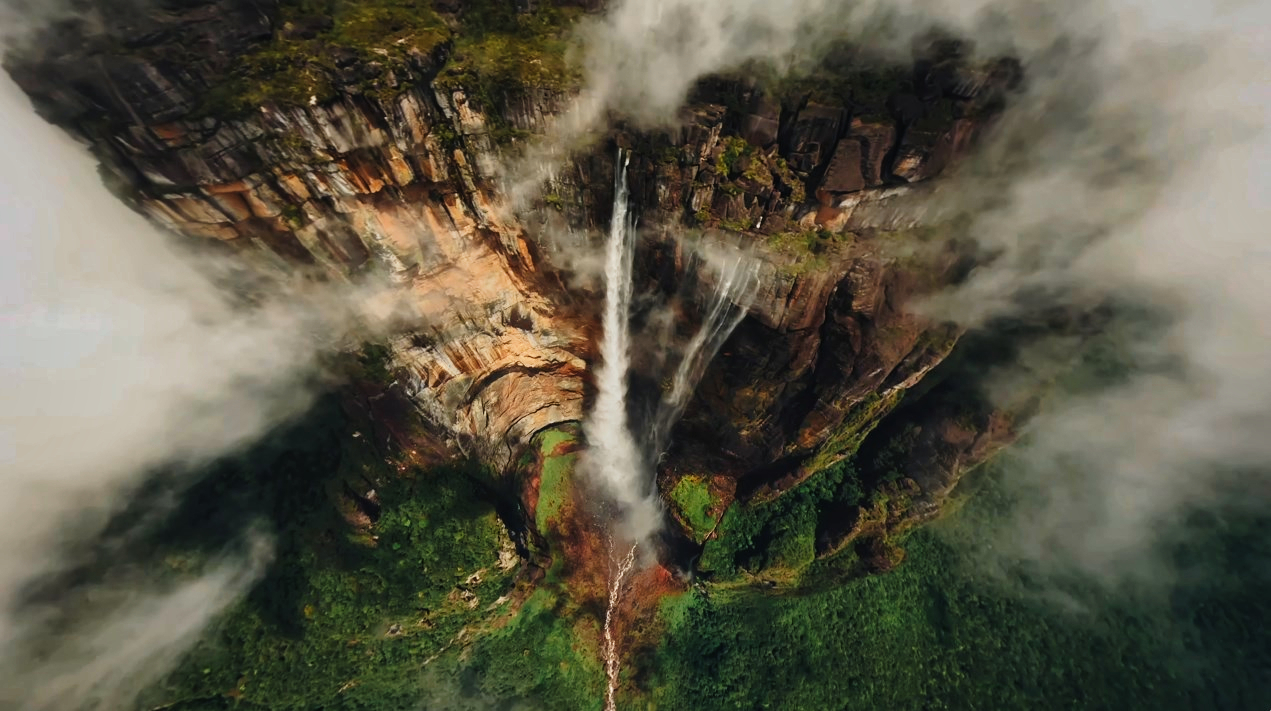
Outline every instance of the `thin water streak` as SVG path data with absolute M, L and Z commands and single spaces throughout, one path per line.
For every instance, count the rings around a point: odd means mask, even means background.
M 620 660 L 617 640 L 613 633 L 613 618 L 620 599 L 622 585 L 633 567 L 635 562 L 638 544 L 633 544 L 625 557 L 620 562 L 611 582 L 603 631 L 604 653 L 607 678 L 606 711 L 616 711 L 616 690 L 619 682 Z M 617 547 L 611 543 L 611 550 Z

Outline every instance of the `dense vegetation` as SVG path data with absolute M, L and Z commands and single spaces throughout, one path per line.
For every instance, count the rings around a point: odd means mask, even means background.
M 429 660 L 502 618 L 511 603 L 517 558 L 478 473 L 459 466 L 419 471 L 406 466 L 389 470 L 382 457 L 350 432 L 338 412 L 328 404 L 300 429 L 279 435 L 276 441 L 217 468 L 190 496 L 163 536 L 177 545 L 200 530 L 214 541 L 217 527 L 225 534 L 254 515 L 266 518 L 276 533 L 277 558 L 265 580 L 214 629 L 172 676 L 149 696 L 156 702 L 184 701 L 182 709 L 218 708 L 233 701 L 236 708 L 285 709 L 396 709 L 416 704 Z M 361 498 L 352 492 L 373 485 Z
M 269 102 L 285 105 L 305 105 L 312 101 L 325 102 L 337 97 L 340 85 L 348 83 L 384 97 L 401 90 L 415 63 L 426 59 L 451 37 L 451 30 L 433 8 L 432 0 L 283 0 L 273 38 L 238 59 L 233 73 L 210 91 L 198 112 L 219 117 L 254 110 Z
M 282 0 L 273 37 L 238 59 L 233 72 L 209 92 L 197 113 L 220 117 L 251 111 L 267 103 L 292 106 L 329 102 L 342 93 L 359 93 L 383 100 L 391 99 L 413 85 L 437 77 L 442 86 L 463 87 L 483 105 L 501 107 L 509 94 L 521 93 L 528 88 L 565 89 L 578 79 L 576 70 L 566 62 L 569 30 L 579 13 L 574 8 L 557 8 L 550 3 L 537 3 L 535 11 L 518 13 L 511 1 L 477 0 L 464 3 L 460 16 L 447 18 L 436 12 L 433 0 Z M 494 126 L 506 134 L 507 127 Z
M 1010 463 L 983 475 L 956 515 L 904 538 L 907 560 L 894 571 L 798 594 L 774 594 L 746 586 L 700 584 L 661 603 L 662 636 L 628 660 L 622 695 L 660 709 L 1033 708 L 1262 708 L 1271 700 L 1271 645 L 1258 631 L 1271 613 L 1268 520 L 1241 518 L 1195 521 L 1194 536 L 1174 552 L 1178 563 L 1200 573 L 1169 590 L 1111 590 L 1015 565 L 1003 576 L 984 540 L 1015 503 L 1001 483 Z M 377 491 L 381 509 L 372 524 L 332 505 L 330 485 L 362 476 L 391 478 L 377 453 L 355 446 L 339 413 L 328 406 L 302 425 L 221 466 L 188 495 L 163 532 L 165 550 L 199 551 L 261 515 L 278 531 L 278 557 L 267 578 L 217 626 L 164 684 L 146 695 L 148 707 L 175 702 L 177 710 L 290 709 L 522 708 L 599 709 L 604 675 L 595 649 L 596 611 L 581 610 L 555 585 L 519 586 L 497 564 L 497 552 L 508 545 L 480 477 L 459 469 L 412 471 Z M 771 540 L 761 561 L 739 560 L 760 569 L 810 557 L 811 511 L 831 497 L 860 496 L 849 461 L 766 506 L 747 523 Z M 565 433 L 551 433 L 539 444 L 545 454 L 559 446 Z M 684 501 L 695 508 L 705 501 L 690 487 Z
M 699 475 L 688 475 L 681 478 L 669 492 L 669 498 L 672 510 L 685 528 L 696 541 L 702 543 L 718 522 L 718 517 L 711 514 L 718 504 L 711 493 L 708 481 Z
M 708 580 L 718 582 L 761 580 L 767 582 L 796 582 L 799 575 L 813 562 L 816 552 L 816 536 L 822 510 L 834 504 L 855 504 L 861 502 L 862 494 L 854 467 L 846 461 L 816 474 L 793 491 L 770 502 L 735 503 L 728 508 L 719 525 L 718 538 L 707 542 L 697 570 Z
M 1060 586 L 1050 572 L 1012 566 L 1005 577 L 991 576 L 993 554 L 981 541 L 1013 504 L 996 471 L 988 475 L 966 507 L 951 519 L 914 533 L 904 542 L 909 556 L 895 571 L 807 596 L 773 596 L 703 587 L 666 606 L 669 631 L 662 647 L 639 667 L 639 680 L 659 709 L 846 709 L 1081 708 L 1085 709 L 1266 708 L 1271 701 L 1271 643 L 1260 631 L 1271 613 L 1271 596 L 1264 595 L 1271 578 L 1267 518 L 1201 522 L 1191 543 L 1175 551 L 1177 564 L 1205 572 L 1174 589 L 1109 591 L 1088 580 L 1069 580 Z

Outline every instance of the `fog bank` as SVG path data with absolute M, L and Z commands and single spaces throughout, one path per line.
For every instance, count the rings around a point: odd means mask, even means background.
M 93 620 L 48 638 L 37 610 L 19 604 L 25 585 L 70 563 L 67 550 L 92 538 L 150 472 L 170 466 L 194 466 L 252 442 L 309 406 L 321 380 L 318 358 L 332 324 L 324 310 L 279 300 L 245 311 L 222 290 L 233 271 L 208 254 L 198 262 L 106 191 L 88 151 L 37 117 L 17 87 L 3 74 L 0 84 L 0 308 L 0 456 L 0 658 L 0 696 L 7 707 L 25 709 L 121 708 L 142 685 L 159 677 L 197 637 L 205 623 L 247 589 L 263 569 L 269 545 L 258 533 L 244 553 L 230 554 L 198 576 L 154 584 L 153 575 L 112 582 L 94 593 Z

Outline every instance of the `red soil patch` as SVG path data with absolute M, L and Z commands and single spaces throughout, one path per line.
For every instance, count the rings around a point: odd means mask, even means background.
M 607 603 L 608 587 L 611 571 L 616 565 L 611 561 L 609 537 L 596 514 L 586 510 L 581 489 L 576 482 L 571 484 L 571 495 L 562 507 L 550 533 L 555 549 L 562 557 L 558 571 L 571 598 L 580 605 L 597 613 L 597 620 L 603 620 L 604 609 Z

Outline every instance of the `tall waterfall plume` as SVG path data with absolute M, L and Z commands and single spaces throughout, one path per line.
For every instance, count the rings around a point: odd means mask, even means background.
M 715 280 L 699 329 L 687 343 L 668 390 L 662 398 L 642 442 L 648 444 L 643 450 L 633 433 L 628 414 L 628 384 L 632 346 L 630 328 L 636 224 L 629 207 L 628 173 L 629 156 L 619 149 L 612 220 L 605 251 L 605 303 L 595 406 L 585 426 L 589 446 L 585 461 L 588 472 L 595 478 L 619 513 L 617 524 L 610 532 L 610 558 L 613 565 L 603 629 L 603 654 L 607 679 L 606 711 L 613 711 L 621 667 L 620 647 L 614 620 L 626 586 L 637 565 L 642 545 L 648 542 L 660 526 L 663 511 L 654 486 L 652 462 L 660 455 L 671 430 L 712 358 L 745 315 L 757 275 L 757 264 L 740 250 L 723 248 L 704 250 L 698 254 L 701 273 L 712 272 Z
M 602 340 L 600 350 L 602 362 L 597 372 L 597 399 L 585 429 L 589 444 L 588 467 L 620 510 L 620 533 L 633 542 L 645 541 L 659 526 L 661 509 L 646 472 L 647 467 L 631 431 L 627 411 L 628 381 L 631 343 L 629 321 L 632 292 L 635 239 L 635 221 L 630 213 L 627 181 L 628 155 L 620 149 L 615 179 L 615 191 L 612 223 L 606 246 L 605 278 L 606 284 Z

